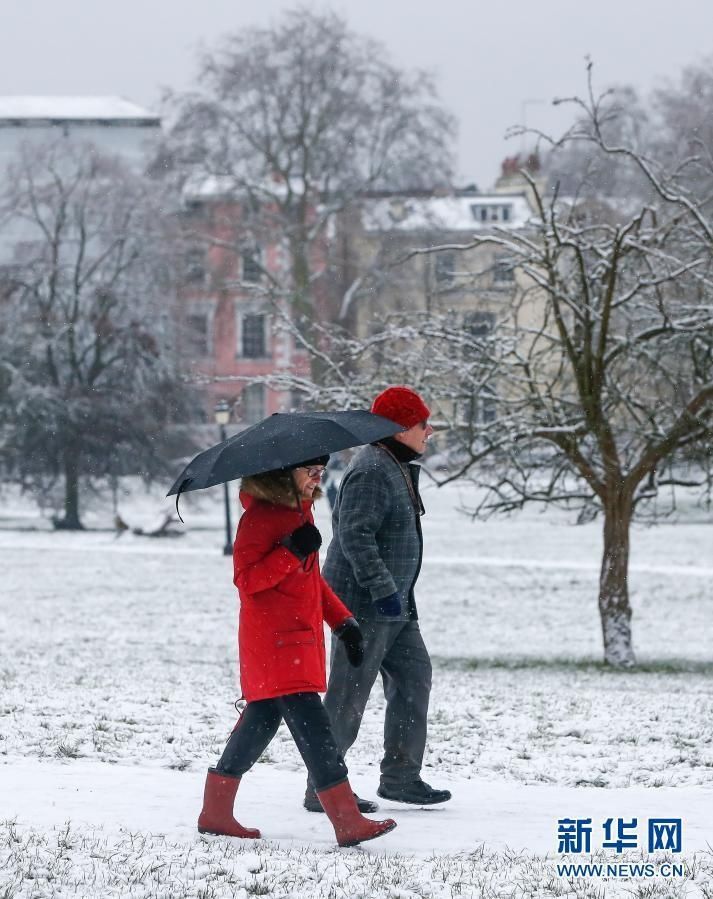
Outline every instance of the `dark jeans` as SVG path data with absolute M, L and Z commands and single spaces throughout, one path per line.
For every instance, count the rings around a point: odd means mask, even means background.
M 328 715 L 317 692 L 303 692 L 248 703 L 233 731 L 215 769 L 217 773 L 240 777 L 252 767 L 274 737 L 281 722 L 284 718 L 307 769 L 311 783 L 315 784 L 317 790 L 323 790 L 342 782 L 347 778 L 347 768 L 333 736 Z
M 345 754 L 356 740 L 367 701 L 377 678 L 381 675 L 386 703 L 384 734 L 384 754 L 381 764 L 381 783 L 394 786 L 419 780 L 427 736 L 427 720 L 432 674 L 430 658 L 416 621 L 396 622 L 364 620 L 359 623 L 364 637 L 365 657 L 360 668 L 349 666 L 343 644 L 333 636 L 330 677 L 324 704 L 332 723 L 333 734 L 340 751 Z

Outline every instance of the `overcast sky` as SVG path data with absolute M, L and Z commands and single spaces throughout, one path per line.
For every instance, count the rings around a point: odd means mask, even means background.
M 563 112 L 551 108 L 551 98 L 581 92 L 585 86 L 585 56 L 593 57 L 599 84 L 629 83 L 645 91 L 678 74 L 683 65 L 713 58 L 713 0 L 487 0 L 343 0 L 330 6 L 346 15 L 354 29 L 383 40 L 398 65 L 435 70 L 444 101 L 460 120 L 459 165 L 462 183 L 474 181 L 484 190 L 496 179 L 502 158 L 521 149 L 520 140 L 504 141 L 507 127 L 522 122 L 560 131 L 566 122 Z M 281 11 L 296 4 L 282 0 L 122 0 L 110 3 L 94 0 L 5 0 L 0 31 L 0 94 L 118 94 L 157 110 L 162 87 L 187 88 L 194 76 L 196 51 L 201 43 L 211 44 L 222 34 L 252 24 L 266 24 Z

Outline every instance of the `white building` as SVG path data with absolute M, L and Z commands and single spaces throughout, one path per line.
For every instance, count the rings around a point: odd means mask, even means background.
M 42 144 L 61 138 L 95 145 L 101 152 L 122 157 L 132 166 L 143 166 L 147 152 L 160 135 L 161 123 L 160 117 L 123 98 L 110 96 L 0 96 L 0 176 L 23 144 Z
M 92 144 L 100 153 L 119 157 L 130 167 L 140 171 L 145 168 L 152 144 L 156 144 L 161 132 L 161 118 L 124 98 L 108 96 L 0 96 L 0 187 L 7 174 L 8 166 L 16 159 L 23 147 L 41 146 L 64 140 L 81 145 Z M 12 257 L 15 245 L 27 237 L 23 229 L 16 221 L 13 227 L 0 223 L 0 265 Z M 29 226 L 26 234 L 33 233 Z

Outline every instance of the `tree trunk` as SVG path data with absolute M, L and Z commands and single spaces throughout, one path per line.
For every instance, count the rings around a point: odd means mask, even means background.
M 76 447 L 69 447 L 65 450 L 64 461 L 65 491 L 64 518 L 55 521 L 55 527 L 64 530 L 79 530 L 83 529 L 79 516 L 79 473 Z
M 632 667 L 636 662 L 632 644 L 631 621 L 632 614 L 628 594 L 628 575 L 630 528 L 633 509 L 631 497 L 617 490 L 607 499 L 604 508 L 604 547 L 600 578 L 599 605 L 603 636 L 605 662 L 615 667 Z
M 313 288 L 309 251 L 309 240 L 303 229 L 291 239 L 292 285 L 293 294 L 292 303 L 292 310 L 297 328 L 309 344 L 321 349 L 319 336 L 312 324 L 320 319 L 319 311 L 316 307 L 316 300 Z M 314 383 L 320 384 L 324 373 L 324 362 L 316 356 L 310 353 L 310 373 Z

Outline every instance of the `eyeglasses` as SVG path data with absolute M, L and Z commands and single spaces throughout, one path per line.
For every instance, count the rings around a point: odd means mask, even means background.
M 301 467 L 301 470 L 305 470 L 309 478 L 320 478 L 324 475 L 325 467 L 323 466 L 313 466 L 311 467 Z

